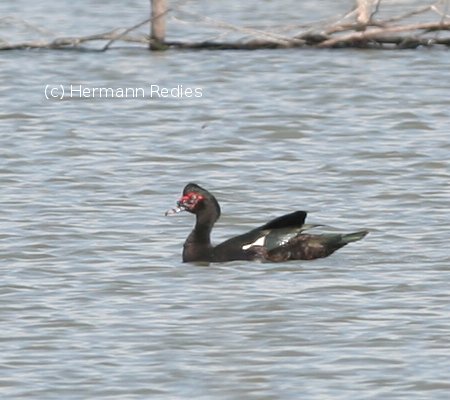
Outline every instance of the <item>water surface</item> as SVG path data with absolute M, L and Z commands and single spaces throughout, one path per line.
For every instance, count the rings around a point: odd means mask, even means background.
M 0 204 L 0 318 L 1 324 L 0 390 L 3 398 L 70 399 L 183 399 L 446 399 L 450 390 L 447 373 L 450 368 L 448 275 L 449 151 L 448 127 L 450 120 L 448 52 L 439 50 L 389 52 L 344 50 L 332 51 L 176 52 L 152 54 L 139 49 L 116 49 L 103 54 L 47 51 L 3 52 L 0 64 L 0 182 L 2 189 Z M 173 206 L 186 182 L 194 181 L 210 189 L 221 202 L 223 215 L 213 235 L 217 242 L 295 209 L 309 210 L 308 222 L 324 223 L 344 231 L 370 229 L 370 236 L 322 260 L 273 264 L 235 262 L 207 267 L 181 264 L 181 246 L 194 221 L 190 215 L 165 219 L 164 211 Z M 45 99 L 45 85 L 73 85 L 92 87 L 202 87 L 202 97 L 126 99 L 79 98 Z M 132 1 L 124 16 L 146 7 Z M 123 16 L 110 9 L 112 26 Z M 58 19 L 68 19 L 63 10 L 57 11 Z

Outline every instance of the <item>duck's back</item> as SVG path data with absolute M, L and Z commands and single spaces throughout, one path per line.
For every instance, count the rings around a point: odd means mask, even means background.
M 264 260 L 268 259 L 267 255 L 270 250 L 277 248 L 286 244 L 293 238 L 299 234 L 304 226 L 304 222 L 307 215 L 306 211 L 297 211 L 274 219 L 263 225 L 244 234 L 232 238 L 223 242 L 214 248 L 213 255 L 213 260 L 218 262 L 238 260 L 253 260 L 257 259 Z

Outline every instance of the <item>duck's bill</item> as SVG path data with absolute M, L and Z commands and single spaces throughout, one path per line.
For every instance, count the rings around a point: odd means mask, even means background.
M 183 211 L 185 211 L 185 208 L 180 206 L 177 206 L 177 207 L 170 209 L 165 212 L 165 216 L 172 216 L 177 214 Z

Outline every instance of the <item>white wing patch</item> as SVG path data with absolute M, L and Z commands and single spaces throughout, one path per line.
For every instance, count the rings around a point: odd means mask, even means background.
M 257 240 L 252 243 L 244 245 L 242 247 L 243 250 L 246 250 L 254 246 L 264 246 L 266 237 L 265 238 L 265 235 L 260 237 Z

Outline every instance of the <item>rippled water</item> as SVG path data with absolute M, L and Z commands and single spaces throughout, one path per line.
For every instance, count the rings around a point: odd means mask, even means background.
M 154 55 L 138 49 L 120 49 L 101 54 L 47 51 L 2 53 L 0 64 L 1 93 L 0 102 L 0 261 L 2 277 L 0 284 L 0 392 L 2 398 L 72 399 L 102 398 L 133 399 L 447 399 L 450 388 L 449 303 L 449 155 L 450 89 L 448 51 L 336 51 L 170 52 Z M 186 182 L 195 181 L 215 192 L 224 212 L 213 236 L 217 242 L 296 208 L 309 210 L 308 222 L 325 223 L 345 231 L 368 228 L 370 235 L 323 260 L 266 264 L 237 262 L 205 266 L 181 264 L 181 248 L 194 220 L 188 215 L 165 219 L 163 211 L 173 206 Z M 202 87 L 202 98 L 152 99 L 45 98 L 45 85 L 93 87 Z

